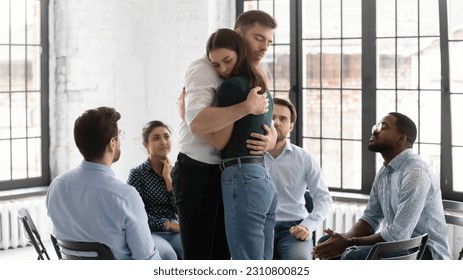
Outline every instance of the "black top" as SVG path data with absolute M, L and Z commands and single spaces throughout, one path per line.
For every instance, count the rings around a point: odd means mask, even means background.
M 131 169 L 127 184 L 134 186 L 139 193 L 145 205 L 145 209 L 148 216 L 148 223 L 151 231 L 165 231 L 163 228 L 163 223 L 167 220 L 173 220 L 178 221 L 174 199 L 172 192 L 168 192 L 166 189 L 166 185 L 164 179 L 152 170 L 149 160 L 148 160 L 135 168 Z
M 273 114 L 273 99 L 270 93 L 267 94 L 269 101 L 269 109 L 267 113 L 259 115 L 248 115 L 235 122 L 231 138 L 225 147 L 221 152 L 222 159 L 241 157 L 250 155 L 250 151 L 246 146 L 246 141 L 252 137 L 250 135 L 253 131 L 264 135 L 265 131 L 263 128 L 263 124 L 271 125 Z M 245 101 L 250 90 L 249 80 L 244 76 L 237 76 L 224 80 L 218 90 L 218 107 L 226 107 L 240 103 Z

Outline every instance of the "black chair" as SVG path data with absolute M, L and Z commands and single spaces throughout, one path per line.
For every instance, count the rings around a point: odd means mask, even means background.
M 51 234 L 51 240 L 57 255 L 60 260 L 115 260 L 115 258 L 109 247 L 104 244 L 96 242 L 82 242 L 66 241 L 57 239 Z
M 405 240 L 388 242 L 380 242 L 374 245 L 371 249 L 366 259 L 369 260 L 421 260 L 425 250 L 428 238 L 428 234 L 424 234 L 410 239 Z M 396 255 L 393 257 L 391 257 L 391 253 L 397 253 L 402 252 L 400 255 Z
M 457 201 L 443 200 L 443 203 L 445 214 L 446 223 L 451 225 L 462 226 L 463 226 L 463 203 Z M 458 260 L 461 260 L 463 256 L 463 246 L 459 254 Z
M 17 215 L 20 222 L 21 223 L 25 233 L 25 235 L 29 242 L 35 249 L 38 255 L 37 260 L 50 260 L 49 256 L 46 249 L 43 244 L 39 233 L 27 209 L 22 208 L 18 211 Z
M 310 192 L 306 191 L 304 194 L 305 201 L 305 206 L 308 212 L 310 213 L 312 212 L 314 207 L 313 200 L 310 194 Z M 316 242 L 315 231 L 312 232 L 312 238 L 313 244 L 315 247 Z

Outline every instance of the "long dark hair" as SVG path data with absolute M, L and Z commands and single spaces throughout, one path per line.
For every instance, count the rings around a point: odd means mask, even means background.
M 220 48 L 228 49 L 237 53 L 237 62 L 232 71 L 230 76 L 245 75 L 249 80 L 251 88 L 258 86 L 261 87 L 261 91 L 262 93 L 267 91 L 267 87 L 265 79 L 262 73 L 252 62 L 251 54 L 250 53 L 245 42 L 238 33 L 230 29 L 219 29 L 215 32 L 211 34 L 207 42 L 206 53 L 209 56 L 210 51 Z

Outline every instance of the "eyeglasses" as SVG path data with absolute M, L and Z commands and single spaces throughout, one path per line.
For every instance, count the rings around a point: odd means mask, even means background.
M 119 129 L 119 135 L 112 138 L 115 138 L 113 139 L 119 138 L 121 141 L 124 140 L 125 132 L 123 130 Z
M 372 134 L 379 133 L 382 129 L 386 127 L 386 124 L 382 122 L 380 122 L 372 126 L 371 133 Z

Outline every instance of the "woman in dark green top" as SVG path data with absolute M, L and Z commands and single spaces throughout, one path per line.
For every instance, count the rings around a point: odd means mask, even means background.
M 264 163 L 263 156 L 254 156 L 246 146 L 246 140 L 250 138 L 253 132 L 264 134 L 263 124 L 271 126 L 273 110 L 273 101 L 271 95 L 267 93 L 267 88 L 264 75 L 259 66 L 252 63 L 251 57 L 244 41 L 235 31 L 228 29 L 220 29 L 211 35 L 207 43 L 207 55 L 221 77 L 225 79 L 219 88 L 217 93 L 218 107 L 226 107 L 245 101 L 250 90 L 259 90 L 269 98 L 269 109 L 267 113 L 260 115 L 247 115 L 233 124 L 215 133 L 204 135 L 206 141 L 221 150 L 222 161 L 221 166 L 222 193 L 224 202 L 226 233 L 232 259 L 273 259 L 273 234 L 277 199 L 275 187 Z

